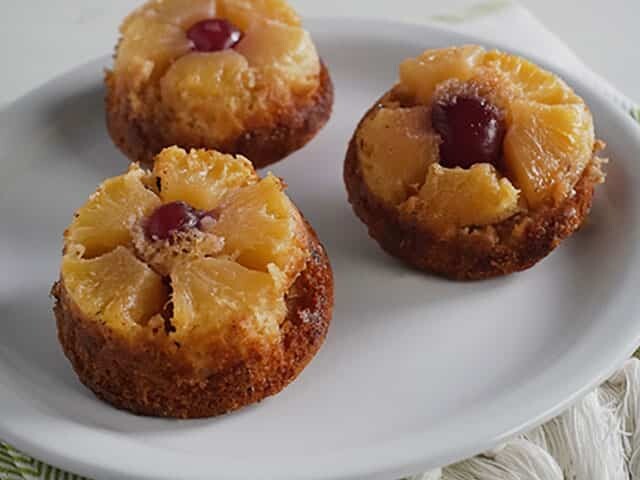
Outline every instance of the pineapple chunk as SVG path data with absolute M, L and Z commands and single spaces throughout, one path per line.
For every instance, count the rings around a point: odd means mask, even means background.
M 251 87 L 254 83 L 253 75 L 245 58 L 234 50 L 227 50 L 213 53 L 195 53 L 182 57 L 175 62 L 161 80 L 161 95 L 164 104 L 170 107 L 177 119 L 174 125 L 184 125 L 187 129 L 184 135 L 191 136 L 193 129 L 200 130 L 221 140 L 232 138 L 240 134 L 244 129 L 243 121 L 246 110 L 252 103 Z
M 436 227 L 453 226 L 461 227 L 487 225 L 503 221 L 517 212 L 519 191 L 505 178 L 499 178 L 493 166 L 486 163 L 479 163 L 468 169 L 457 168 L 449 169 L 434 163 L 429 167 L 425 182 L 417 197 L 410 198 L 400 209 L 407 211 L 414 210 L 416 203 L 422 206 L 417 214 L 428 224 Z
M 573 104 L 552 106 L 523 101 L 512 103 L 511 110 L 512 121 L 504 141 L 504 150 L 505 162 L 510 176 L 522 191 L 530 206 L 534 208 L 544 203 L 548 198 L 559 202 L 569 193 L 581 175 L 590 160 L 595 139 L 592 116 L 584 104 Z
M 131 227 L 139 219 L 149 214 L 160 205 L 160 199 L 151 191 L 146 188 L 142 182 L 145 172 L 134 164 L 126 174 L 106 180 L 90 198 L 86 204 L 77 211 L 74 220 L 65 233 L 66 241 L 73 244 L 80 244 L 85 248 L 84 257 L 94 257 L 110 251 L 119 245 L 125 246 L 131 244 Z
M 502 72 L 510 83 L 517 88 L 519 96 L 535 102 L 551 105 L 581 102 L 580 98 L 576 95 L 567 84 L 555 75 L 520 57 L 497 51 L 490 51 L 484 56 L 482 64 Z
M 173 290 L 173 316 L 172 323 L 176 330 L 177 339 L 182 335 L 188 337 L 196 328 L 200 336 L 217 337 L 224 342 L 232 345 L 254 336 L 275 340 L 279 339 L 279 325 L 287 312 L 282 292 L 277 289 L 273 278 L 269 274 L 250 270 L 232 261 L 216 258 L 202 258 L 194 261 L 180 264 L 172 273 L 171 277 Z
M 227 19 L 244 31 L 248 31 L 253 25 L 265 19 L 277 21 L 286 25 L 297 27 L 301 24 L 299 17 L 292 7 L 284 0 L 217 0 L 218 16 Z
M 306 260 L 306 239 L 301 220 L 296 208 L 284 193 L 282 183 L 270 174 L 259 182 L 240 189 L 230 195 L 224 202 L 220 210 L 220 217 L 210 231 L 216 235 L 224 238 L 223 253 L 229 255 L 245 267 L 265 272 L 269 271 L 270 264 L 274 264 L 287 275 L 299 272 Z
M 475 67 L 480 63 L 485 52 L 481 47 L 471 45 L 444 49 L 428 50 L 417 57 L 408 59 L 400 64 L 400 92 L 416 99 L 419 103 L 428 104 L 438 84 L 446 80 L 454 78 L 463 81 L 469 80 L 474 74 Z
M 198 209 L 207 211 L 217 208 L 222 198 L 235 189 L 257 182 L 257 176 L 250 162 L 242 156 L 225 155 L 215 151 L 199 150 L 192 150 L 188 153 L 177 147 L 171 147 L 163 150 L 156 158 L 154 165 L 154 174 L 160 179 L 161 185 L 160 195 L 165 203 L 176 201 L 184 201 Z
M 87 318 L 103 322 L 115 330 L 126 331 L 146 323 L 152 316 L 160 311 L 167 300 L 167 292 L 160 276 L 139 260 L 126 247 L 118 246 L 112 251 L 94 259 L 81 259 L 82 247 L 77 247 L 72 249 L 64 256 L 61 269 L 61 276 L 65 287 L 71 298 Z
M 183 30 L 177 26 L 163 23 L 140 16 L 134 16 L 129 20 L 124 28 L 123 35 L 117 49 L 117 54 L 115 60 L 115 71 L 127 72 L 124 78 L 136 85 L 158 78 L 163 75 L 173 61 L 189 52 L 191 48 L 191 43 L 185 35 Z
M 289 86 L 294 93 L 301 93 L 315 87 L 320 69 L 320 64 L 318 55 L 309 33 L 300 28 L 266 20 L 254 26 L 237 46 L 236 51 L 244 56 L 252 67 L 258 67 L 261 82 L 266 86 L 283 82 L 285 86 Z
M 364 180 L 374 194 L 392 205 L 397 205 L 406 199 L 419 188 L 424 179 L 429 165 L 438 161 L 438 139 L 430 127 L 430 121 L 427 108 L 421 106 L 410 108 L 380 108 L 365 119 L 358 130 L 356 141 Z

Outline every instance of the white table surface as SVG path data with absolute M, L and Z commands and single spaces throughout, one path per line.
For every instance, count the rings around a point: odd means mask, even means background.
M 0 0 L 3 12 L 0 18 L 0 57 L 1 73 L 0 106 L 18 98 L 25 93 L 56 75 L 84 62 L 111 52 L 117 38 L 117 28 L 124 15 L 143 0 Z M 521 0 L 523 4 L 571 47 L 593 69 L 634 100 L 640 100 L 640 0 Z M 419 21 L 438 13 L 446 13 L 473 2 L 472 0 L 339 0 L 290 0 L 303 16 L 367 16 Z

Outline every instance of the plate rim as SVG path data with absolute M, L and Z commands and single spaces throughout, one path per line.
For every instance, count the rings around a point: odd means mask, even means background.
M 524 410 L 538 410 L 538 414 L 526 415 L 528 420 L 511 422 L 517 424 L 498 429 L 500 433 L 492 433 L 489 440 L 469 442 L 457 447 L 441 447 L 436 455 L 418 454 L 420 434 L 377 445 L 376 449 L 366 448 L 354 449 L 338 455 L 318 457 L 315 469 L 307 468 L 303 471 L 289 470 L 280 478 L 293 479 L 312 478 L 343 479 L 354 478 L 386 479 L 397 478 L 468 457 L 492 447 L 517 434 L 540 424 L 557 414 L 608 377 L 636 348 L 640 334 L 640 325 L 633 335 L 617 335 L 627 340 L 619 342 L 624 346 L 618 355 L 598 355 L 596 372 L 591 375 L 582 374 L 580 378 L 588 376 L 587 382 L 573 380 L 565 382 L 561 400 L 544 402 L 545 408 L 537 407 L 543 400 L 535 399 Z M 107 457 L 101 456 L 101 461 L 77 454 L 78 450 L 63 448 L 63 442 L 36 441 L 34 436 L 16 433 L 7 419 L 0 418 L 0 435 L 14 446 L 41 460 L 79 474 L 109 478 L 174 479 L 176 471 L 167 470 L 166 462 L 144 466 L 130 462 L 117 464 L 115 454 L 110 457 L 112 461 L 107 465 Z M 305 25 L 314 36 L 329 32 L 344 34 L 347 30 L 364 38 L 376 29 L 385 28 L 388 35 L 401 41 L 408 41 L 412 36 L 429 31 L 429 35 L 438 35 L 454 40 L 451 44 L 473 43 L 521 54 L 518 49 L 512 49 L 498 42 L 489 42 L 477 36 L 465 34 L 437 25 L 379 19 L 322 16 L 306 19 Z M 598 100 L 620 123 L 626 134 L 634 137 L 640 153 L 640 131 L 631 118 L 602 93 L 574 74 L 557 65 L 530 54 L 522 55 L 558 74 L 578 90 Z M 47 88 L 79 73 L 91 65 L 104 64 L 105 57 L 99 57 L 56 76 L 0 109 L 0 119 L 15 109 L 19 109 L 46 92 Z M 211 472 L 205 462 L 201 469 L 190 472 L 189 478 L 210 478 Z M 224 471 L 225 478 L 249 479 L 250 473 L 238 475 L 230 471 Z M 640 299 L 633 297 L 632 305 L 638 310 Z M 183 461 L 198 459 L 182 454 Z M 634 281 L 627 279 L 629 285 L 625 291 L 631 290 Z M 145 446 L 151 452 L 157 449 Z M 636 281 L 640 275 L 633 274 Z M 0 389 L 0 403 L 3 397 Z

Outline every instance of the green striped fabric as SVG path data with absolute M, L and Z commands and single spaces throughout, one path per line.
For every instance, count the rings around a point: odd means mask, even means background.
M 0 442 L 0 480 L 87 480 L 83 477 L 69 473 L 45 464 L 30 457 L 20 452 L 4 442 Z

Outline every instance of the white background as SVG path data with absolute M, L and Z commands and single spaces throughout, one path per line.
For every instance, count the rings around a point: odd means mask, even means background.
M 142 1 L 135 0 L 0 0 L 1 11 L 0 20 L 0 105 L 13 100 L 54 76 L 84 62 L 111 52 L 117 38 L 117 28 L 124 15 Z M 593 69 L 634 100 L 640 100 L 640 0 L 521 0 L 523 4 L 564 41 Z M 359 16 L 380 17 L 419 22 L 437 13 L 447 13 L 476 1 L 468 0 L 290 0 L 303 16 Z

